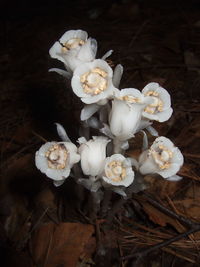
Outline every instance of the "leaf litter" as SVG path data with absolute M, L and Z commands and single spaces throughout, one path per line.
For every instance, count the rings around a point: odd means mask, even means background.
M 66 19 L 66 8 L 63 2 L 58 4 L 59 20 L 52 7 L 41 9 L 41 14 L 33 12 L 31 18 L 23 17 L 21 13 L 11 11 L 11 15 L 4 19 L 4 30 L 2 34 L 4 42 L 0 44 L 0 71 L 4 74 L 1 78 L 1 118 L 0 123 L 2 130 L 0 137 L 1 142 L 0 217 L 1 238 L 4 250 L 4 266 L 101 266 L 101 261 L 104 266 L 128 266 L 130 260 L 122 258 L 141 250 L 145 251 L 155 245 L 185 233 L 192 226 L 180 219 L 183 217 L 195 224 L 200 222 L 199 167 L 200 100 L 199 89 L 200 82 L 199 69 L 200 51 L 199 18 L 198 3 L 194 0 L 194 7 L 186 1 L 175 4 L 171 1 L 161 5 L 159 1 L 153 0 L 150 6 L 149 1 L 111 3 L 101 6 L 99 1 L 94 1 L 93 8 L 88 5 L 88 1 L 78 1 L 80 7 L 70 6 L 71 11 Z M 168 88 L 173 96 L 174 116 L 165 124 L 154 124 L 160 135 L 167 135 L 182 149 L 186 162 L 178 174 L 185 178 L 181 181 L 172 183 L 149 176 L 145 178 L 150 187 L 143 193 L 135 194 L 127 203 L 117 206 L 111 229 L 108 227 L 105 220 L 99 224 L 99 234 L 83 213 L 75 207 L 74 185 L 68 180 L 61 189 L 54 189 L 47 179 L 36 171 L 34 165 L 34 154 L 44 139 L 51 140 L 57 138 L 52 124 L 57 120 L 65 126 L 74 140 L 78 138 L 76 128 L 81 107 L 79 103 L 65 87 L 63 80 L 47 72 L 52 63 L 47 54 L 51 43 L 66 29 L 66 24 L 79 28 L 84 28 L 101 42 L 100 53 L 102 54 L 111 48 L 115 51 L 111 59 L 113 64 L 119 62 L 126 67 L 122 81 L 121 89 L 131 84 L 140 89 L 149 81 L 155 81 Z M 199 266 L 199 246 L 200 238 L 198 230 L 179 239 L 144 256 L 140 266 L 177 266 Z M 138 142 L 133 143 L 128 154 L 137 157 L 141 142 L 141 136 L 137 135 Z M 146 194 L 159 205 L 149 202 Z M 103 250 L 108 260 L 100 254 Z M 27 54 L 27 42 L 31 54 Z M 166 211 L 171 210 L 177 217 Z M 79 206 L 84 210 L 84 202 Z M 72 16 L 75 11 L 79 16 Z M 79 22 L 84 13 L 84 19 Z M 102 27 L 108 29 L 102 32 Z M 151 255 L 157 255 L 156 259 Z M 32 32 L 36 33 L 33 38 Z

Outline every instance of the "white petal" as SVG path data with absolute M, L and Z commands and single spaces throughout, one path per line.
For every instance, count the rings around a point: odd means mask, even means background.
M 150 156 L 146 158 L 147 159 L 143 161 L 145 162 L 141 162 L 141 158 L 139 158 L 140 167 L 139 169 L 140 173 L 144 175 L 148 174 L 157 173 L 159 172 L 159 169 L 157 165 L 154 160 L 153 160 L 151 156 Z M 142 157 L 142 159 L 144 155 L 145 156 L 143 153 Z M 145 153 L 147 152 L 145 151 L 144 151 Z
M 88 97 L 88 93 L 87 95 L 83 90 L 83 88 L 80 82 L 80 78 L 81 74 L 80 75 L 76 74 L 76 72 L 77 68 L 74 72 L 71 82 L 71 85 L 74 93 L 79 97 L 83 97 L 87 98 Z M 79 66 L 78 68 L 80 69 L 82 67 L 84 70 L 83 69 L 82 74 L 86 72 L 87 72 L 87 70 L 83 64 L 82 65 L 84 66 Z
M 68 149 L 70 153 L 78 152 L 77 151 L 77 149 L 76 145 L 75 145 L 71 142 L 61 142 L 58 144 L 62 144 L 66 147 L 67 151 Z
M 83 109 L 81 111 L 81 115 L 80 117 L 82 121 L 85 120 L 89 119 L 94 113 L 98 111 L 100 107 L 98 107 L 100 106 L 96 104 L 92 104 L 90 105 L 85 105 Z
M 166 146 L 168 149 L 173 150 L 174 150 L 175 147 L 172 141 L 169 139 L 163 136 L 159 136 L 161 137 L 156 138 L 154 142 L 151 147 L 154 148 L 155 148 L 160 144 Z
M 91 39 L 87 39 L 89 40 L 83 45 L 81 47 L 78 53 L 77 54 L 77 58 L 84 62 L 88 62 L 94 60 L 95 56 L 94 52 L 91 45 Z
M 68 142 L 72 142 L 71 141 L 68 136 L 65 130 L 61 124 L 57 123 L 55 123 L 57 128 L 57 132 L 62 141 Z
M 101 99 L 106 97 L 105 93 L 103 91 L 102 93 L 98 95 L 88 96 L 87 94 L 87 97 L 82 97 L 81 99 L 83 103 L 87 104 L 91 104 L 96 103 L 101 100 Z
M 43 144 L 39 150 L 38 152 L 40 154 L 38 155 L 45 156 L 47 150 L 52 146 L 58 143 L 56 142 L 48 142 L 44 144 Z
M 151 120 L 155 120 L 161 122 L 167 121 L 171 116 L 173 112 L 173 109 L 171 108 L 168 109 L 161 112 L 155 113 L 157 114 L 152 114 L 145 112 L 142 113 L 142 115 L 146 118 L 150 119 Z
M 88 35 L 86 31 L 80 30 L 70 30 L 66 32 L 65 32 L 60 39 L 60 42 L 64 44 L 65 43 L 69 40 L 72 39 L 76 38 L 80 38 L 80 39 L 85 41 L 86 40 L 87 40 Z
M 49 53 L 51 57 L 59 60 L 64 63 L 65 63 L 65 61 L 62 55 L 62 47 L 60 43 L 59 42 L 55 42 L 53 46 L 50 48 Z
M 171 116 L 173 112 L 173 109 L 171 108 L 169 108 L 163 111 L 164 112 L 159 112 L 158 115 L 158 121 L 161 122 L 167 121 Z
M 171 104 L 171 99 L 170 95 L 167 90 L 161 87 L 160 86 L 157 90 L 157 91 L 159 94 L 160 99 L 163 101 L 164 105 L 164 110 L 170 108 Z
M 142 92 L 143 94 L 149 91 L 153 91 L 152 90 L 154 91 L 158 89 L 160 87 L 158 83 L 154 82 L 152 82 L 148 84 L 143 88 Z
M 165 169 L 161 171 L 156 172 L 159 174 L 164 178 L 167 178 L 172 176 L 176 174 L 180 169 L 180 165 L 175 163 L 172 163 L 168 169 Z
M 123 186 L 127 187 L 132 184 L 132 183 L 134 179 L 134 173 L 132 170 L 132 175 L 127 176 L 124 180 L 117 182 L 113 181 L 105 176 L 102 177 L 102 178 L 104 181 L 105 182 L 108 184 L 115 186 Z
M 45 173 L 45 171 L 48 167 L 47 161 L 45 156 L 41 156 L 39 152 L 37 151 L 35 155 L 35 164 L 38 169 L 43 173 Z
M 143 98 L 143 96 L 139 90 L 134 88 L 124 88 L 126 89 L 122 89 L 120 92 L 120 96 L 127 96 L 125 95 L 141 98 L 139 99 Z
M 142 109 L 142 105 L 137 105 L 136 103 L 133 107 L 133 105 L 129 105 L 124 101 L 119 100 L 115 99 L 112 103 L 112 108 L 110 113 L 109 120 L 110 127 L 112 134 L 116 136 L 119 139 L 124 141 L 133 137 L 133 136 L 137 130 L 141 119 Z
M 70 172 L 70 168 L 66 168 L 63 170 L 56 170 L 48 168 L 45 173 L 48 177 L 54 180 L 61 180 L 65 179 L 69 176 Z
M 83 62 L 76 57 L 77 56 L 71 55 L 68 51 L 68 54 L 64 55 L 65 61 L 65 66 L 67 70 L 71 73 L 80 65 L 83 63 Z
M 109 159 L 108 157 L 107 162 L 114 161 L 119 161 L 123 162 L 125 159 L 125 157 L 123 155 L 119 154 L 113 154 Z
M 108 138 L 100 136 L 97 137 L 93 136 L 93 140 L 91 139 L 87 142 L 86 143 L 81 145 L 79 149 L 79 153 L 81 154 L 81 164 L 82 170 L 85 175 L 89 175 L 94 176 L 98 175 L 102 173 L 104 167 L 104 163 L 106 156 L 106 148 L 107 144 L 110 140 Z
M 180 164 L 180 166 L 182 166 L 184 161 L 183 155 L 182 154 L 180 150 L 176 147 L 175 147 L 173 151 L 173 155 L 172 162 L 175 163 Z
M 76 153 L 72 153 L 70 156 L 70 164 L 69 162 L 70 166 L 71 168 L 72 166 L 80 161 L 80 155 Z

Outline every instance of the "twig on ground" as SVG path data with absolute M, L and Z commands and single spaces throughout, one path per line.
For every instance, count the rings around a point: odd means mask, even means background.
M 198 225 L 197 223 L 193 222 L 190 220 L 186 218 L 181 215 L 179 215 L 163 206 L 151 198 L 150 197 L 148 194 L 144 193 L 145 197 L 149 203 L 150 203 L 155 207 L 156 207 L 160 210 L 164 212 L 166 214 L 178 220 L 184 224 L 188 225 L 186 226 L 195 227 L 193 226 Z
M 192 227 L 193 228 L 183 233 L 179 234 L 178 235 L 167 240 L 159 243 L 151 247 L 141 251 L 139 251 L 133 254 L 131 254 L 127 256 L 122 257 L 121 259 L 124 260 L 132 259 L 137 257 L 136 262 L 135 260 L 132 266 L 132 267 L 137 266 L 140 260 L 148 254 L 156 250 L 167 246 L 174 242 L 186 237 L 189 235 L 198 231 L 200 231 L 200 225 L 196 225 Z

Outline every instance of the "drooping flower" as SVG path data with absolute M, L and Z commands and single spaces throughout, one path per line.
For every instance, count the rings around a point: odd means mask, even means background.
M 142 114 L 144 107 L 152 100 L 148 97 L 145 97 L 139 90 L 132 88 L 127 88 L 129 89 L 124 89 L 116 93 L 116 97 L 112 102 L 112 108 L 109 117 L 109 121 L 110 129 L 113 135 L 122 141 L 129 139 L 134 136 L 140 124 Z
M 35 159 L 35 163 L 37 168 L 43 173 L 50 178 L 54 180 L 54 184 L 56 185 L 60 185 L 62 180 L 64 182 L 65 179 L 69 176 L 72 166 L 80 160 L 80 156 L 77 152 L 77 148 L 73 143 L 69 142 L 48 142 L 41 146 L 41 148 L 36 152 Z
M 168 138 L 162 136 L 157 138 L 156 138 L 150 149 L 145 151 L 140 155 L 139 162 L 139 171 L 143 174 L 151 174 L 156 173 L 160 175 L 164 178 L 168 178 L 175 175 L 183 164 L 183 156 L 179 149 L 176 147 L 174 145 Z
M 83 64 L 76 68 L 73 74 L 72 80 L 71 82 L 72 88 L 74 92 L 77 96 L 81 98 L 82 102 L 89 104 L 95 103 L 100 104 L 105 104 L 108 97 L 110 97 L 115 89 L 112 82 L 113 71 L 105 60 L 97 59 L 92 62 Z
M 59 60 L 64 63 L 66 68 L 69 72 L 73 72 L 76 67 L 85 62 L 89 62 L 94 60 L 96 55 L 97 48 L 97 44 L 95 39 L 89 38 L 87 32 L 80 30 L 69 30 L 63 34 L 59 41 L 55 42 L 54 44 L 49 51 L 51 57 Z
M 148 105 L 144 110 L 142 115 L 146 118 L 157 121 L 162 122 L 166 121 L 171 117 L 173 110 L 171 107 L 171 98 L 169 94 L 166 89 L 162 88 L 158 83 L 152 82 L 148 84 L 147 84 L 142 91 L 143 94 L 152 98 L 153 102 Z
M 114 154 L 110 157 L 106 158 L 106 159 L 103 176 L 102 177 L 103 181 L 109 186 L 122 186 L 127 187 L 132 184 L 132 183 L 134 179 L 134 170 L 133 172 L 131 165 L 132 167 L 131 161 L 120 154 Z
M 99 136 L 94 136 L 91 138 L 94 138 L 88 141 L 84 138 L 83 137 L 78 139 L 78 141 L 80 144 L 79 151 L 81 158 L 81 166 L 82 170 L 85 175 L 94 176 L 96 176 L 102 173 L 104 166 L 106 155 L 106 147 L 109 141 L 110 141 L 107 137 Z

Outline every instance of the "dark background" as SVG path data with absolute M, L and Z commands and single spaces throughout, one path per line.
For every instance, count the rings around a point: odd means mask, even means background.
M 48 73 L 48 69 L 54 67 L 64 68 L 61 63 L 50 58 L 48 51 L 66 30 L 77 29 L 87 30 L 89 36 L 97 39 L 98 45 L 97 59 L 101 57 L 109 50 L 113 48 L 114 52 L 109 59 L 109 64 L 114 67 L 118 62 L 124 66 L 124 73 L 120 87 L 125 88 L 132 87 L 141 89 L 149 82 L 154 81 L 159 83 L 168 90 L 171 95 L 174 112 L 172 118 L 167 122 L 162 124 L 154 123 L 160 135 L 168 136 L 182 151 L 185 157 L 185 166 L 181 173 L 185 178 L 183 182 L 184 186 L 193 186 L 199 183 L 199 170 L 200 92 L 200 1 L 164 1 L 160 0 L 114 1 L 77 0 L 73 1 L 13 1 L 1 1 L 0 8 L 0 123 L 1 132 L 0 136 L 1 150 L 0 211 L 2 243 L 8 254 L 16 256 L 16 245 L 25 240 L 22 233 L 19 238 L 18 233 L 23 228 L 27 214 L 33 214 L 31 221 L 32 226 L 41 215 L 38 205 L 38 194 L 46 188 L 57 194 L 53 188 L 50 181 L 37 171 L 34 165 L 34 153 L 45 140 L 59 140 L 56 134 L 54 122 L 61 122 L 74 142 L 78 136 L 77 126 L 82 105 L 77 97 L 71 92 L 70 83 L 55 73 Z M 65 219 L 73 220 L 75 215 L 69 212 Z M 12 262 L 4 266 L 18 266 Z M 62 189 L 58 189 L 60 196 L 64 195 Z M 152 195 L 158 194 L 153 190 L 158 190 L 152 187 Z M 185 198 L 184 192 L 182 198 Z

